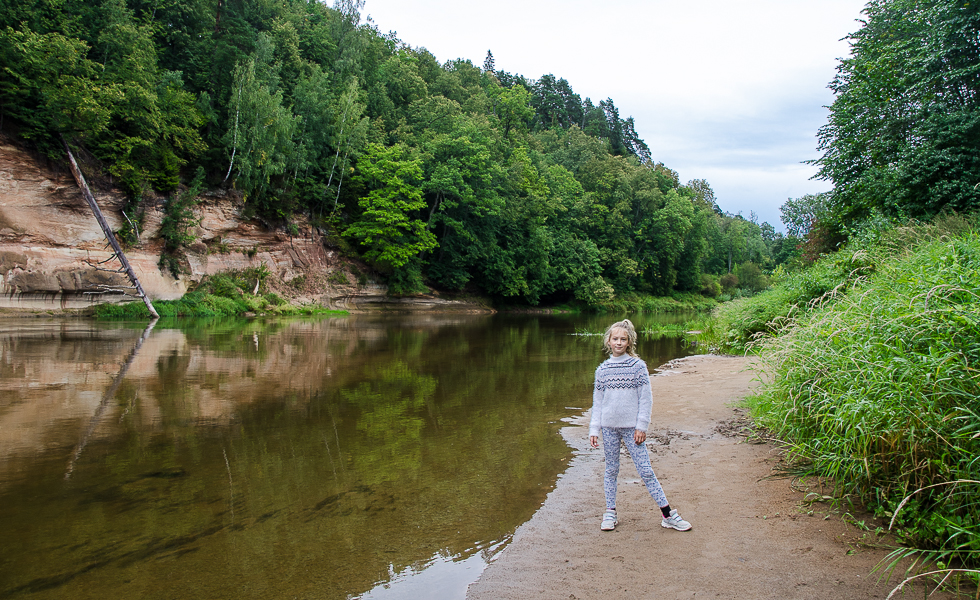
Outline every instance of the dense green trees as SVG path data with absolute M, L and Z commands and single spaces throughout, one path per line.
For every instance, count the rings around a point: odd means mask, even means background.
M 980 42 L 976 33 L 980 27 L 980 5 L 964 0 L 873 0 L 866 6 L 864 27 L 849 37 L 853 54 L 840 62 L 837 76 L 830 85 L 836 95 L 827 124 L 819 131 L 821 158 L 816 161 L 820 177 L 834 183 L 827 214 L 820 218 L 838 232 L 877 214 L 890 218 L 927 217 L 946 209 L 965 211 L 980 206 L 977 174 L 980 170 Z
M 163 3 L 140 0 L 88 0 L 70 7 L 59 0 L 6 0 L 0 15 L 0 109 L 4 126 L 55 157 L 57 133 L 88 149 L 139 203 L 150 187 L 169 195 L 201 167 L 209 185 L 238 189 L 246 210 L 282 227 L 300 212 L 385 274 L 395 292 L 409 293 L 429 284 L 445 290 L 475 289 L 511 302 L 532 303 L 574 300 L 596 304 L 624 291 L 663 294 L 679 291 L 718 293 L 717 279 L 747 262 L 773 268 L 772 245 L 755 220 L 720 213 L 709 185 L 700 179 L 681 186 L 677 174 L 658 162 L 610 97 L 596 103 L 575 93 L 568 81 L 549 73 L 535 80 L 496 69 L 490 52 L 482 69 L 463 59 L 440 64 L 425 48 L 411 48 L 360 19 L 363 0 L 337 0 L 331 8 L 312 0 L 173 0 Z
M 403 267 L 423 252 L 430 250 L 436 246 L 436 239 L 424 221 L 414 218 L 425 206 L 420 186 L 422 176 L 421 159 L 407 159 L 408 150 L 400 144 L 389 147 L 371 143 L 358 165 L 359 174 L 357 178 L 369 191 L 359 202 L 362 211 L 360 217 L 343 234 L 358 240 L 366 248 L 365 257 L 388 272 Z

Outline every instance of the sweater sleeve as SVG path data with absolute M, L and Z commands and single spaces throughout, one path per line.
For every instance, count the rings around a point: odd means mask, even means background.
M 652 407 L 652 390 L 649 372 L 644 362 L 641 371 L 638 375 L 641 379 L 640 385 L 638 389 L 638 409 L 636 423 L 636 430 L 647 432 L 651 419 Z
M 597 369 L 594 385 L 593 394 L 593 402 L 592 406 L 589 430 L 589 436 L 599 436 L 601 428 L 601 420 L 603 392 L 600 388 L 599 379 L 599 369 Z

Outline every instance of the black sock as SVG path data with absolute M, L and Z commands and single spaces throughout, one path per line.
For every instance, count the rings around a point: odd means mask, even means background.
M 664 518 L 669 518 L 670 516 L 671 508 L 669 505 L 662 507 L 660 509 L 662 513 Z

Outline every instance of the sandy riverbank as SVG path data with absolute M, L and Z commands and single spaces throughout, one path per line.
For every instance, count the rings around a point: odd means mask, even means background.
M 885 598 L 901 577 L 885 582 L 870 572 L 889 551 L 864 545 L 875 540 L 874 535 L 846 523 L 826 504 L 803 505 L 804 493 L 794 489 L 788 479 L 766 479 L 781 457 L 774 445 L 747 443 L 745 437 L 733 436 L 740 413 L 732 405 L 751 391 L 756 374 L 748 370 L 749 359 L 709 355 L 691 357 L 674 362 L 653 378 L 654 412 L 648 443 L 654 468 L 672 505 L 695 527 L 684 533 L 661 528 L 659 511 L 640 482 L 627 456 L 620 471 L 618 506 L 620 524 L 614 532 L 600 532 L 602 452 L 587 447 L 587 423 L 583 418 L 562 431 L 577 455 L 541 508 L 469 588 L 467 600 L 514 599 L 689 598 L 776 599 Z M 896 597 L 922 597 L 922 590 L 907 589 Z M 953 597 L 936 592 L 931 599 Z M 856 513 L 857 521 L 870 517 Z

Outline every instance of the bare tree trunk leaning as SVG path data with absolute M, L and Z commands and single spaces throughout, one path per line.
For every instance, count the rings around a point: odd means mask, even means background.
M 138 295 L 143 301 L 153 319 L 158 319 L 159 315 L 144 291 L 136 275 L 109 225 L 105 219 L 88 186 L 65 139 L 61 135 L 61 140 L 69 159 L 70 168 L 75 179 L 80 188 L 85 199 L 102 229 L 116 256 L 122 264 L 122 271 L 126 273 L 136 290 Z

